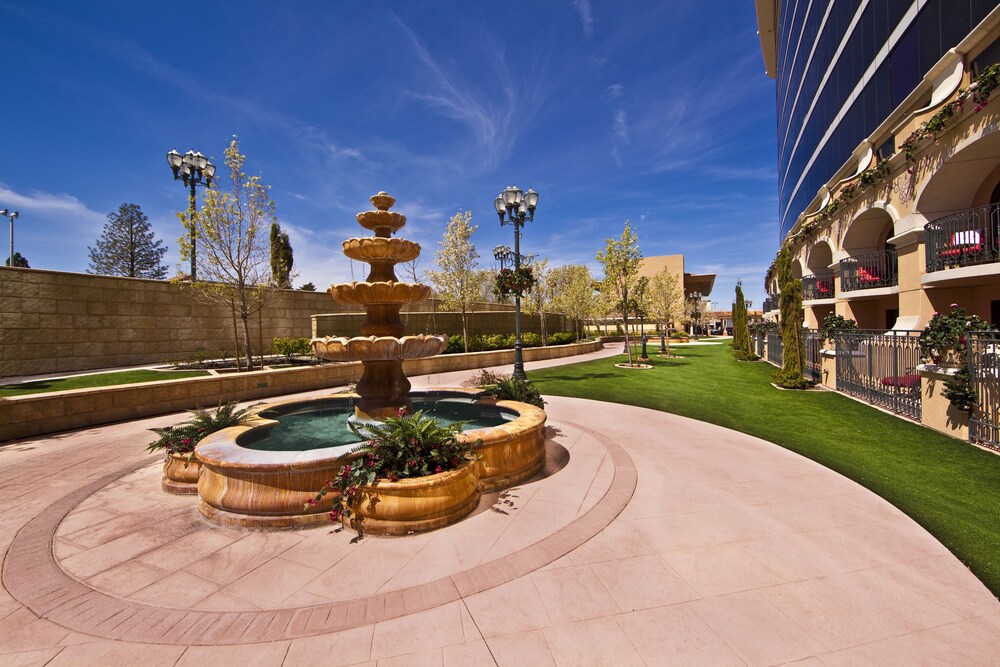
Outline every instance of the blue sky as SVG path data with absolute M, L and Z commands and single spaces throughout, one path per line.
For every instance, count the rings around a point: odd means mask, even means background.
M 235 133 L 247 158 L 247 170 L 270 184 L 280 220 L 294 247 L 297 285 L 310 280 L 320 288 L 351 278 L 352 267 L 339 248 L 345 237 L 364 235 L 353 214 L 370 208 L 367 196 L 386 189 L 410 222 L 400 235 L 422 243 L 421 269 L 427 269 L 450 215 L 471 209 L 482 264 L 492 266 L 492 246 L 512 243 L 512 228 L 500 228 L 491 200 L 509 183 L 541 193 L 536 218 L 525 230 L 521 249 L 558 264 L 588 263 L 596 270 L 595 253 L 631 219 L 644 256 L 685 253 L 687 271 L 718 273 L 713 302 L 728 310 L 738 277 L 757 308 L 763 301 L 762 277 L 777 248 L 777 221 L 774 81 L 765 77 L 751 0 L 645 2 L 582 0 L 479 2 L 230 2 L 206 3 L 96 2 L 1 2 L 4 164 L 0 169 L 0 207 L 19 209 L 14 246 L 36 268 L 83 272 L 108 214 L 125 201 L 140 205 L 169 249 L 166 259 L 172 274 L 178 265 L 176 211 L 186 206 L 185 189 L 173 180 L 164 156 L 168 150 L 199 150 L 221 164 L 224 146 Z

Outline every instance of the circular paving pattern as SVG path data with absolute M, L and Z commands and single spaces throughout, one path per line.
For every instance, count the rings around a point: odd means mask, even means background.
M 252 610 L 214 610 L 166 607 L 117 596 L 82 581 L 86 569 L 74 572 L 67 557 L 65 570 L 56 555 L 55 538 L 64 519 L 86 501 L 120 479 L 148 465 L 148 461 L 130 464 L 71 492 L 42 511 L 17 533 L 3 565 L 3 584 L 15 598 L 39 616 L 78 632 L 111 639 L 163 644 L 229 644 L 273 641 L 329 633 L 388 620 L 440 606 L 512 581 L 551 563 L 589 540 L 614 520 L 628 503 L 636 487 L 637 471 L 632 459 L 618 444 L 599 432 L 571 422 L 563 422 L 603 446 L 614 473 L 606 492 L 586 511 L 558 529 L 524 547 L 475 566 L 425 583 L 327 603 Z

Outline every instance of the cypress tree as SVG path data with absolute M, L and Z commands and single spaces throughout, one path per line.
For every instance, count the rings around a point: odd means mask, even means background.
M 286 289 L 291 288 L 291 274 L 293 262 L 293 254 L 287 233 L 282 232 L 277 222 L 271 224 L 270 233 L 270 260 L 273 283 L 281 288 Z
M 804 354 L 801 335 L 802 319 L 802 280 L 793 278 L 791 267 L 792 262 L 791 251 L 787 246 L 783 246 L 778 255 L 777 262 L 777 271 L 780 293 L 781 338 L 783 343 L 782 368 L 774 373 L 773 378 L 779 386 L 791 389 L 802 389 L 810 385 L 802 375 Z
M 749 335 L 747 310 L 741 283 L 739 281 L 736 286 L 736 299 L 733 306 L 733 340 L 732 347 L 737 360 L 756 360 L 756 356 L 751 349 Z

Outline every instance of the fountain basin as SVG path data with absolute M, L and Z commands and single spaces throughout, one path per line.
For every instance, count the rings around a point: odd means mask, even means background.
M 325 522 L 333 499 L 329 497 L 316 506 L 305 508 L 307 501 L 352 458 L 350 451 L 358 444 L 356 437 L 344 436 L 332 446 L 320 446 L 320 440 L 305 444 L 309 448 L 289 451 L 269 449 L 271 432 L 293 421 L 291 417 L 317 411 L 337 412 L 345 419 L 353 413 L 356 396 L 342 394 L 317 399 L 278 402 L 259 406 L 257 423 L 224 429 L 205 438 L 195 450 L 203 468 L 198 482 L 199 510 L 208 519 L 223 525 L 259 529 L 284 529 L 305 527 Z M 478 407 L 481 413 L 494 420 L 494 424 L 469 428 L 458 437 L 474 441 L 483 440 L 475 451 L 479 455 L 477 489 L 486 492 L 506 488 L 536 474 L 545 463 L 545 412 L 534 406 L 512 401 L 491 402 L 478 400 L 476 390 L 449 390 L 434 392 L 414 392 L 407 396 L 418 410 L 424 400 L 447 406 L 449 402 Z M 440 527 L 416 518 L 401 534 Z M 448 514 L 453 522 L 473 509 L 476 501 Z M 406 515 L 428 511 L 425 503 L 425 510 L 405 510 Z

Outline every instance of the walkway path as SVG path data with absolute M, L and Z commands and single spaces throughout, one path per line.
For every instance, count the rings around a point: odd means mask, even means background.
M 905 515 L 850 480 L 764 441 L 699 422 L 638 408 L 556 397 L 549 399 L 549 464 L 542 475 L 505 495 L 490 497 L 470 520 L 428 535 L 350 543 L 350 536 L 327 527 L 291 533 L 255 533 L 214 527 L 199 519 L 192 500 L 159 492 L 157 458 L 144 453 L 148 427 L 177 422 L 176 415 L 22 441 L 0 448 L 0 553 L 4 553 L 4 587 L 0 592 L 0 665 L 217 664 L 278 665 L 409 664 L 651 664 L 989 664 L 1000 654 L 1000 604 L 952 555 Z M 466 373 L 414 378 L 414 385 L 456 384 Z

